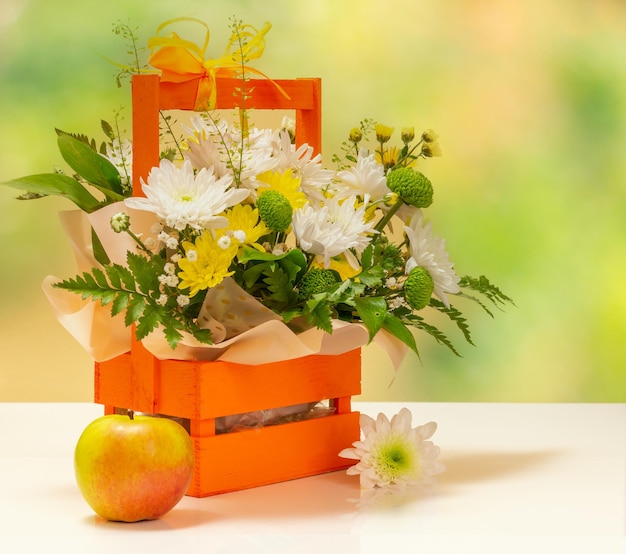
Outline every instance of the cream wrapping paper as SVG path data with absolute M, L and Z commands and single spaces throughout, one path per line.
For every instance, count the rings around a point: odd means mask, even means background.
M 232 279 L 226 279 L 208 292 L 198 319 L 200 326 L 211 329 L 214 345 L 201 344 L 190 335 L 186 335 L 173 351 L 159 329 L 148 335 L 142 342 L 146 349 L 159 359 L 200 360 L 219 360 L 252 365 L 275 362 L 314 354 L 337 355 L 368 344 L 368 332 L 362 324 L 333 320 L 333 333 L 329 334 L 317 328 L 310 328 L 297 333 L 284 324 L 280 317 L 243 290 Z M 111 317 L 110 306 L 102 307 L 99 302 L 84 300 L 78 294 L 53 287 L 58 278 L 49 275 L 43 282 L 43 289 L 58 320 L 66 329 L 97 362 L 105 361 L 129 351 L 131 344 L 131 332 L 125 325 L 123 314 Z M 156 216 L 149 212 L 133 210 L 120 203 L 114 203 L 88 215 L 79 210 L 61 212 L 60 217 L 63 229 L 71 243 L 79 273 L 101 266 L 94 257 L 90 231 L 93 227 L 112 263 L 126 265 L 126 252 L 136 249 L 136 243 L 125 233 L 115 233 L 110 226 L 110 217 L 119 212 L 126 212 L 131 219 L 133 231 L 139 236 L 152 236 L 151 228 L 157 221 Z M 389 355 L 397 370 L 408 349 L 403 343 L 383 330 L 378 333 L 375 339 Z

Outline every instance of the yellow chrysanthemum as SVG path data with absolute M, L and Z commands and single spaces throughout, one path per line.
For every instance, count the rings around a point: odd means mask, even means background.
M 381 160 L 380 152 L 376 151 L 376 158 L 378 162 L 386 169 L 394 167 L 398 162 L 399 155 L 397 147 L 393 146 L 385 149 Z
M 342 281 L 352 278 L 362 271 L 360 268 L 356 269 L 351 266 L 344 255 L 340 256 L 337 256 L 330 259 L 330 265 L 327 269 L 335 270 L 339 274 Z M 324 268 L 323 264 L 316 259 L 312 264 L 312 267 L 319 268 Z
M 180 282 L 177 288 L 184 289 L 190 288 L 189 294 L 190 298 L 200 291 L 216 286 L 235 271 L 229 271 L 230 265 L 237 251 L 237 245 L 234 241 L 225 248 L 219 245 L 217 239 L 212 236 L 211 232 L 206 231 L 193 243 L 186 240 L 182 243 L 186 256 L 177 262 L 182 271 L 178 275 Z
M 226 234 L 233 234 L 240 243 L 249 245 L 263 252 L 263 247 L 257 244 L 260 238 L 270 232 L 265 224 L 259 217 L 259 211 L 251 205 L 237 204 L 227 211 L 225 215 L 228 220 L 227 228 L 218 230 L 219 236 Z
M 283 172 L 275 171 L 268 171 L 258 174 L 256 179 L 260 184 L 258 191 L 261 195 L 264 191 L 273 190 L 279 192 L 288 199 L 290 204 L 294 210 L 301 208 L 306 204 L 307 200 L 306 196 L 300 187 L 301 181 L 300 177 L 295 177 L 290 168 Z

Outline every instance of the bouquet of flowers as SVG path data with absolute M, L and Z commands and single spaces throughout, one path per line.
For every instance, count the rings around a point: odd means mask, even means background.
M 445 314 L 471 343 L 468 324 L 453 299 L 472 299 L 491 314 L 489 303 L 498 306 L 511 300 L 485 277 L 458 276 L 446 250 L 445 241 L 434 234 L 426 213 L 433 200 L 433 186 L 422 170 L 423 162 L 441 153 L 436 133 L 431 130 L 416 133 L 413 127 L 403 128 L 394 144 L 394 129 L 367 119 L 351 130 L 327 169 L 309 144 L 295 146 L 292 120 L 284 120 L 278 129 L 257 129 L 245 104 L 250 80 L 251 45 L 265 34 L 235 21 L 227 55 L 232 74 L 241 78 L 241 104 L 234 122 L 210 109 L 199 111 L 176 133 L 169 117 L 164 117 L 162 161 L 141 182 L 141 196 L 132 196 L 132 143 L 119 132 L 119 122 L 101 124 L 107 139 L 100 145 L 86 136 L 57 131 L 61 155 L 72 170 L 71 176 L 61 172 L 23 177 L 3 184 L 26 191 L 20 198 L 31 199 L 54 194 L 64 196 L 90 217 L 93 266 L 71 278 L 54 282 L 54 286 L 110 308 L 110 318 L 123 317 L 125 327 L 134 325 L 138 341 L 157 333 L 165 339 L 174 356 L 182 340 L 205 346 L 226 341 L 268 320 L 278 321 L 296 334 L 315 328 L 331 335 L 340 322 L 363 326 L 370 341 L 381 334 L 418 353 L 413 329 L 425 332 L 457 354 L 451 339 L 426 319 L 431 309 Z M 123 257 L 113 254 L 107 242 L 113 234 L 127 239 Z M 105 225 L 94 223 L 97 214 L 106 214 Z

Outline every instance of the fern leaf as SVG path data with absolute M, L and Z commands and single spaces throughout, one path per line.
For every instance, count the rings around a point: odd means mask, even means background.
M 161 321 L 159 308 L 149 303 L 145 303 L 141 316 L 138 318 L 136 328 L 136 336 L 138 340 L 141 340 L 153 331 Z
M 472 341 L 469 327 L 466 320 L 460 311 L 452 306 L 447 307 L 440 301 L 432 297 L 429 305 L 446 315 L 455 323 L 462 333 L 466 341 L 470 344 L 474 345 L 473 341 Z
M 125 325 L 128 326 L 138 321 L 141 316 L 142 315 L 146 305 L 144 298 L 138 295 L 132 295 L 127 307 L 125 317 Z
M 419 317 L 410 321 L 412 325 L 428 334 L 440 344 L 445 346 L 451 350 L 456 356 L 461 357 L 460 353 L 456 349 L 450 339 L 439 329 L 433 325 L 428 323 L 423 318 Z

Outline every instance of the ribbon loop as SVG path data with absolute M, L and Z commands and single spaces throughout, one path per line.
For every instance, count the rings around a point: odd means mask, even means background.
M 216 104 L 216 77 L 236 77 L 247 71 L 261 76 L 271 81 L 285 97 L 289 98 L 281 87 L 261 72 L 247 65 L 249 61 L 261 58 L 265 47 L 265 36 L 272 26 L 268 21 L 260 31 L 250 25 L 239 25 L 232 33 L 222 56 L 218 58 L 206 58 L 206 51 L 210 38 L 209 27 L 199 19 L 182 17 L 166 21 L 157 28 L 156 35 L 147 42 L 152 52 L 149 62 L 153 67 L 161 70 L 161 78 L 162 82 L 179 83 L 198 81 L 195 110 L 213 109 Z M 174 32 L 164 35 L 159 34 L 167 27 L 181 21 L 197 23 L 206 29 L 203 46 L 182 38 Z

